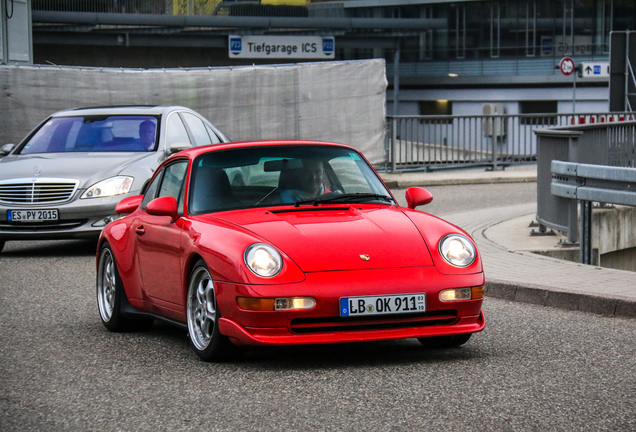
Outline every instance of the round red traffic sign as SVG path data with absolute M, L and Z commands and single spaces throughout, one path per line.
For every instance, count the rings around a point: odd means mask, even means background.
M 561 73 L 562 73 L 567 76 L 571 75 L 574 72 L 575 68 L 575 64 L 573 59 L 568 57 L 564 57 L 560 62 L 559 66 Z

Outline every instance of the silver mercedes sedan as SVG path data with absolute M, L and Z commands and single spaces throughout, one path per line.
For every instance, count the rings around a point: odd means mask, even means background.
M 104 226 L 118 217 L 114 208 L 123 198 L 140 194 L 142 189 L 160 163 L 172 154 L 187 148 L 230 141 L 226 136 L 201 115 L 188 108 L 177 106 L 121 106 L 72 109 L 55 113 L 40 124 L 18 145 L 6 144 L 0 150 L 0 190 L 0 252 L 8 240 L 28 240 L 97 238 Z

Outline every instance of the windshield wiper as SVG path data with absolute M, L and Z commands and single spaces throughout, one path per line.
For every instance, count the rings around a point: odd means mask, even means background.
M 311 204 L 315 206 L 322 203 L 345 202 L 357 202 L 358 200 L 379 199 L 389 202 L 393 202 L 393 198 L 387 195 L 378 194 L 372 193 L 349 193 L 335 196 L 322 197 L 318 197 L 313 199 L 301 200 L 295 202 L 296 207 L 303 205 Z

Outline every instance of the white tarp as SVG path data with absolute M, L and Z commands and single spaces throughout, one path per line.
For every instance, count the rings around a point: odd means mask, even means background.
M 42 66 L 0 66 L 0 145 L 10 142 L 17 143 L 34 127 L 51 113 L 72 107 L 141 104 L 182 105 L 200 112 L 234 141 L 265 139 L 303 139 L 339 142 L 351 145 L 362 151 L 372 163 L 384 162 L 385 104 L 386 81 L 384 59 L 355 61 L 302 63 L 287 65 L 230 67 L 202 69 L 113 69 Z

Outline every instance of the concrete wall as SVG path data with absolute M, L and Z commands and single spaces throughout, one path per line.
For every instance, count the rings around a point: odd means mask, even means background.
M 620 206 L 613 206 L 606 208 L 594 208 L 592 216 L 592 263 L 596 266 L 611 268 L 636 272 L 636 207 Z M 538 254 L 575 262 L 580 262 L 580 246 L 574 245 L 560 244 L 558 248 L 547 250 L 533 251 Z M 561 241 L 566 241 L 567 237 L 563 237 Z
M 593 210 L 592 244 L 595 251 L 596 257 L 600 266 L 621 269 L 625 270 L 636 271 L 636 207 L 616 206 L 614 208 L 602 209 L 597 209 Z

